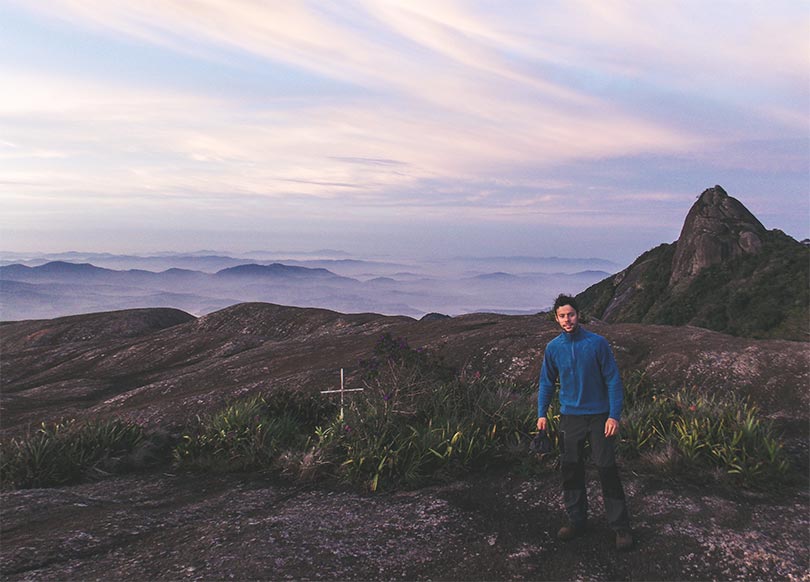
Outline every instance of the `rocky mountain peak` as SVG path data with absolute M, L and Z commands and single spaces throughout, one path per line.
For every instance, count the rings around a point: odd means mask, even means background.
M 670 285 L 675 285 L 693 278 L 706 267 L 745 254 L 754 254 L 761 250 L 766 229 L 759 221 L 742 203 L 730 196 L 719 185 L 704 191 L 689 211 L 680 234 L 673 259 Z
M 580 307 L 592 316 L 610 323 L 645 323 L 675 326 L 686 325 L 701 327 L 745 337 L 786 339 L 804 342 L 810 340 L 810 331 L 807 326 L 810 301 L 810 249 L 779 230 L 766 231 L 762 224 L 738 201 L 731 197 L 718 185 L 703 192 L 687 214 L 678 242 L 660 245 L 642 254 L 626 269 L 593 285 L 578 295 Z

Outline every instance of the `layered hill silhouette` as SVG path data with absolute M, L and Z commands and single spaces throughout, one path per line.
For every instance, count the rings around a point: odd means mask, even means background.
M 810 248 L 778 230 L 768 230 L 737 200 L 728 195 L 719 185 L 704 191 L 688 213 L 679 238 L 676 242 L 659 246 L 643 254 L 628 268 L 595 284 L 578 295 L 582 309 L 592 316 L 611 323 L 640 323 L 674 325 L 692 325 L 740 336 L 760 338 L 777 338 L 807 341 L 810 337 Z
M 86 313 L 148 307 L 173 307 L 198 315 L 204 315 L 234 304 L 257 301 L 305 307 L 323 307 L 343 312 L 373 311 L 388 314 L 402 314 L 417 317 L 432 312 L 456 314 L 484 310 L 511 313 L 533 313 L 550 305 L 558 291 L 576 292 L 601 279 L 609 271 L 594 271 L 588 266 L 601 265 L 606 261 L 582 259 L 572 267 L 586 270 L 569 272 L 533 272 L 533 268 L 558 268 L 557 260 L 549 259 L 528 259 L 511 261 L 509 257 L 484 261 L 456 261 L 454 272 L 435 274 L 407 272 L 404 265 L 366 261 L 309 261 L 305 265 L 274 262 L 262 264 L 221 257 L 193 257 L 194 261 L 180 256 L 177 264 L 198 264 L 201 268 L 231 265 L 211 272 L 174 267 L 158 272 L 136 268 L 121 270 L 59 260 L 39 265 L 13 264 L 0 266 L 0 320 L 39 319 Z M 508 275 L 481 273 L 477 269 L 487 269 L 501 263 L 516 270 Z M 171 257 L 162 257 L 159 264 L 170 264 Z M 91 256 L 92 260 L 124 261 Z M 146 264 L 158 263 L 147 258 L 141 261 Z M 338 272 L 318 265 L 327 265 Z

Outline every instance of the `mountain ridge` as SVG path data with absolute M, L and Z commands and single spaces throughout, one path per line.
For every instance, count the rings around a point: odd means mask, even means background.
M 359 361 L 368 357 L 382 333 L 404 338 L 413 346 L 432 350 L 463 373 L 485 373 L 534 384 L 538 375 L 544 346 L 561 331 L 546 315 L 506 315 L 478 313 L 453 317 L 431 317 L 421 321 L 408 317 L 373 314 L 344 314 L 337 311 L 245 302 L 199 318 L 174 310 L 134 310 L 0 325 L 1 351 L 0 403 L 3 413 L 2 431 L 14 433 L 45 420 L 69 417 L 102 417 L 114 415 L 161 426 L 180 426 L 192 416 L 213 410 L 236 397 L 287 388 L 312 393 L 337 385 L 339 369 L 345 368 L 347 387 L 359 381 Z M 641 372 L 662 389 L 694 386 L 700 391 L 730 390 L 753 399 L 765 414 L 794 418 L 804 415 L 810 400 L 805 388 L 810 378 L 810 363 L 804 343 L 739 338 L 699 328 L 593 322 L 590 328 L 609 339 L 623 372 Z
M 673 243 L 664 243 L 642 254 L 627 268 L 589 287 L 577 295 L 581 308 L 590 316 L 612 323 L 635 323 L 696 326 L 745 337 L 787 339 L 797 341 L 810 341 L 810 248 L 777 229 L 768 231 L 740 202 L 730 196 L 718 185 L 703 192 L 688 214 L 678 240 Z
M 264 278 L 273 277 L 289 277 L 304 278 L 308 277 L 327 278 L 338 278 L 347 279 L 323 268 L 310 268 L 298 266 L 290 266 L 279 263 L 273 263 L 269 265 L 263 265 L 251 263 L 227 268 L 221 270 L 215 273 L 213 277 L 243 277 L 247 278 L 254 277 Z
M 58 262 L 35 266 L 17 264 L 0 266 L 0 318 L 10 320 L 45 318 L 139 307 L 175 307 L 197 315 L 203 315 L 235 303 L 255 301 L 307 307 L 322 307 L 344 312 L 374 312 L 419 317 L 432 312 L 460 314 L 488 307 L 501 312 L 536 312 L 548 307 L 559 290 L 578 291 L 605 276 L 594 271 L 555 274 L 529 273 L 476 277 L 463 272 L 463 265 L 435 276 L 404 272 L 399 264 L 361 262 L 333 263 L 349 270 L 336 272 L 320 267 L 272 263 L 268 265 L 249 263 L 224 268 L 212 273 L 174 267 L 158 272 L 140 269 L 117 270 Z M 368 268 L 380 268 L 378 273 L 365 273 Z M 347 276 L 345 272 L 357 272 L 356 276 Z

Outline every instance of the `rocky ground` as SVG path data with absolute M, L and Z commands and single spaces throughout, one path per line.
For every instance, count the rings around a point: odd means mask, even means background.
M 293 485 L 260 475 L 204 475 L 155 471 L 69 487 L 5 492 L 0 497 L 0 574 L 3 580 L 638 580 L 810 580 L 810 496 L 806 484 L 791 493 L 753 495 L 670 483 L 638 474 L 629 466 L 624 473 L 638 544 L 634 552 L 617 555 L 606 522 L 598 516 L 586 536 L 563 545 L 554 535 L 561 522 L 558 475 L 552 470 L 537 479 L 507 474 L 482 474 L 457 482 L 408 491 L 370 495 L 318 485 Z M 347 367 L 347 387 L 357 380 L 357 360 L 368 357 L 381 333 L 407 338 L 412 347 L 428 347 L 464 373 L 479 371 L 527 382 L 536 382 L 544 346 L 560 329 L 545 317 L 482 314 L 427 321 L 245 303 L 199 319 L 175 310 L 140 310 L 0 325 L 0 410 L 2 435 L 17 435 L 47 419 L 119 416 L 167 430 L 239 396 L 293 387 L 310 392 L 336 387 L 339 368 Z M 810 357 L 806 343 L 735 338 L 697 328 L 593 323 L 592 328 L 609 339 L 623 370 L 643 372 L 660 388 L 696 387 L 707 393 L 747 395 L 784 429 L 800 470 L 807 474 L 807 416 Z M 600 517 L 599 484 L 591 476 L 592 507 Z
M 478 475 L 462 481 L 409 491 L 369 495 L 317 485 L 304 486 L 279 483 L 261 475 L 199 475 L 161 472 L 121 477 L 71 487 L 7 492 L 2 495 L 2 543 L 0 569 L 3 580 L 645 580 L 810 580 L 808 492 L 803 489 L 776 497 L 719 492 L 682 484 L 666 483 L 625 470 L 625 484 L 633 514 L 637 546 L 631 553 L 617 554 L 613 548 L 613 538 L 602 516 L 598 482 L 592 473 L 589 485 L 595 517 L 586 536 L 565 544 L 553 536 L 563 517 L 559 504 L 557 474 L 551 469 L 537 479 L 507 474 Z
M 478 314 L 428 321 L 368 314 L 349 314 L 255 303 L 234 306 L 198 319 L 176 310 L 134 310 L 0 325 L 0 412 L 3 418 L 0 435 L 20 434 L 44 421 L 114 415 L 159 427 L 180 426 L 191 416 L 220 408 L 229 399 L 286 388 L 313 393 L 338 386 L 340 369 L 345 367 L 347 388 L 359 387 L 359 359 L 368 358 L 382 333 L 405 338 L 413 348 L 425 347 L 444 357 L 453 367 L 534 384 L 539 374 L 545 344 L 560 333 L 559 325 L 545 317 Z M 588 327 L 609 339 L 622 371 L 643 373 L 660 389 L 696 388 L 707 393 L 734 393 L 751 397 L 766 415 L 795 419 L 806 427 L 810 393 L 810 353 L 805 342 L 737 338 L 697 328 L 592 322 Z

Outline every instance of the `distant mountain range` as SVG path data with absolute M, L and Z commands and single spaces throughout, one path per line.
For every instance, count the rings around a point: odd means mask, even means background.
M 455 260 L 469 267 L 488 270 L 501 269 L 510 272 L 526 272 L 533 271 L 556 272 L 580 272 L 586 270 L 595 270 L 611 272 L 615 272 L 619 266 L 617 263 L 603 259 L 595 258 L 571 258 L 549 257 L 513 256 L 498 256 L 494 257 L 456 257 Z
M 260 301 L 306 307 L 323 307 L 350 313 L 372 311 L 383 314 L 420 316 L 434 311 L 453 315 L 484 310 L 505 313 L 532 313 L 548 308 L 557 292 L 578 292 L 609 273 L 589 270 L 578 273 L 481 273 L 469 271 L 466 264 L 459 264 L 440 276 L 431 274 L 429 269 L 420 270 L 420 266 L 349 259 L 276 262 L 267 264 L 210 255 L 141 258 L 99 254 L 95 259 L 111 263 L 141 264 L 144 260 L 149 263 L 174 266 L 158 271 L 135 268 L 116 270 L 84 262 L 52 261 L 34 266 L 18 263 L 0 267 L 0 317 L 4 320 L 34 319 L 110 310 L 149 307 L 175 307 L 197 315 L 202 315 L 239 302 Z M 227 265 L 212 272 L 182 268 L 186 264 L 199 264 L 206 268 Z M 530 264 L 536 268 L 543 262 L 541 258 Z M 338 273 L 319 265 L 334 266 Z
M 704 191 L 688 213 L 678 240 L 670 244 L 663 244 L 643 254 L 626 269 L 590 287 L 578 295 L 583 310 L 596 317 L 610 323 L 638 323 L 698 326 L 735 335 L 758 338 L 776 338 L 810 341 L 810 248 L 778 230 L 767 231 L 757 218 L 737 200 L 728 195 L 719 185 Z
M 268 253 L 254 252 L 239 256 L 197 253 L 161 253 L 149 256 L 121 255 L 105 253 L 89 253 L 67 252 L 33 256 L 17 253 L 2 253 L 1 265 L 20 264 L 28 266 L 39 266 L 51 262 L 88 263 L 100 267 L 117 270 L 143 269 L 158 272 L 173 268 L 178 268 L 213 273 L 227 268 L 248 264 L 270 265 L 276 263 L 280 263 L 290 266 L 333 269 L 341 274 L 350 276 L 369 271 L 392 273 L 407 268 L 406 264 L 343 258 L 279 259 L 267 259 Z M 247 255 L 258 255 L 253 257 Z
M 767 231 L 755 216 L 717 185 L 702 193 L 687 215 L 679 239 L 647 251 L 624 270 L 603 259 L 512 256 L 488 257 L 457 257 L 444 261 L 385 261 L 351 258 L 341 251 L 325 250 L 284 260 L 267 259 L 280 253 L 254 251 L 251 258 L 230 257 L 211 251 L 178 254 L 160 253 L 148 257 L 72 252 L 38 256 L 0 267 L 0 320 L 48 318 L 81 313 L 145 307 L 174 307 L 200 316 L 240 302 L 264 302 L 303 307 L 321 307 L 346 313 L 369 312 L 420 317 L 428 313 L 455 315 L 477 312 L 529 314 L 548 309 L 557 293 L 577 294 L 585 314 L 609 323 L 642 323 L 697 326 L 746 337 L 810 341 L 810 247 L 777 230 Z M 5 252 L 3 262 L 15 256 Z
M 369 278 L 377 276 L 390 276 L 395 277 L 407 272 L 415 276 L 473 275 L 499 271 L 506 271 L 514 274 L 537 273 L 560 273 L 571 274 L 588 270 L 593 270 L 611 273 L 618 271 L 622 265 L 602 259 L 513 256 L 489 257 L 460 257 L 445 259 L 399 261 L 354 258 L 341 251 L 326 251 L 291 254 L 256 251 L 234 255 L 219 253 L 215 251 L 200 251 L 189 253 L 177 253 L 163 252 L 147 256 L 121 255 L 106 253 L 85 253 L 73 251 L 60 253 L 33 254 L 5 252 L 0 253 L 0 265 L 20 264 L 28 266 L 37 266 L 56 261 L 75 263 L 89 263 L 99 267 L 118 270 L 143 269 L 157 272 L 173 268 L 181 268 L 213 273 L 226 268 L 247 264 L 262 264 L 267 265 L 275 263 L 312 268 L 325 268 L 343 276 Z

